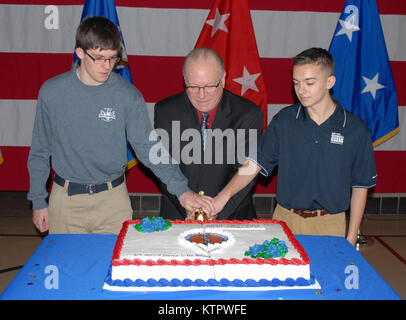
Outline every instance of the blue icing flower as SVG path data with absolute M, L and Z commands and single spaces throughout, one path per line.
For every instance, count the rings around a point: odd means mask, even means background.
M 279 257 L 280 255 L 280 253 L 277 247 L 273 245 L 271 245 L 268 247 L 268 251 L 267 249 L 266 254 L 270 255 L 275 258 L 275 257 Z
M 155 219 L 155 230 L 159 230 L 162 231 L 166 224 L 166 221 L 162 218 L 160 217 Z
M 258 258 L 258 257 L 266 259 L 271 258 L 284 257 L 288 250 L 285 242 L 280 240 L 274 237 L 271 241 L 265 239 L 262 244 L 256 244 L 249 248 L 249 250 L 245 252 L 245 255 L 254 258 Z
M 255 244 L 254 246 L 250 247 L 249 252 L 249 254 L 254 256 L 261 252 L 264 248 L 264 246 L 263 245 Z
M 153 232 L 154 230 L 154 224 L 150 219 L 146 218 L 144 218 L 141 222 L 141 227 L 144 232 Z
M 171 223 L 167 221 L 161 217 L 154 217 L 151 219 L 147 217 L 147 218 L 142 219 L 141 223 L 135 225 L 136 230 L 140 231 L 141 232 L 148 232 L 148 233 L 156 231 L 161 231 L 165 230 L 170 227 Z
M 288 249 L 286 243 L 283 241 L 279 241 L 279 247 L 286 252 L 288 251 Z

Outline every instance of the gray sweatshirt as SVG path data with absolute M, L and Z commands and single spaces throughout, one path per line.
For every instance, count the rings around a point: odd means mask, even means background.
M 45 82 L 39 92 L 31 146 L 28 162 L 28 166 L 30 177 L 30 190 L 27 198 L 33 202 L 33 209 L 39 209 L 47 207 L 46 199 L 48 195 L 46 184 L 50 171 L 50 156 L 53 170 L 63 178 L 82 184 L 96 184 L 112 180 L 122 175 L 125 171 L 127 163 L 127 152 L 126 139 L 131 144 L 139 160 L 153 171 L 156 176 L 167 185 L 169 191 L 179 197 L 183 193 L 189 190 L 187 181 L 176 164 L 152 164 L 149 158 L 149 151 L 156 141 L 148 141 L 152 129 L 145 102 L 140 92 L 126 80 L 119 75 L 113 72 L 104 84 L 96 86 L 88 86 L 81 82 L 77 76 L 73 69 Z

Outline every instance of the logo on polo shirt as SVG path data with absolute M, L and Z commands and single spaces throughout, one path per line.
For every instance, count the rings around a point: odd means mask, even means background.
M 106 122 L 111 122 L 111 121 L 116 119 L 115 112 L 112 108 L 105 108 L 101 110 L 100 111 L 98 117 L 99 118 Z
M 332 132 L 331 137 L 331 141 L 330 141 L 331 143 L 336 144 L 343 145 L 344 139 L 344 135 L 343 137 L 340 133 Z

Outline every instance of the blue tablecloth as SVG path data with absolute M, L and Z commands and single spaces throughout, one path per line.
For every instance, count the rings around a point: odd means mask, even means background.
M 287 300 L 296 299 L 317 300 L 350 299 L 401 299 L 396 293 L 370 265 L 344 238 L 325 236 L 310 236 L 296 235 L 298 240 L 307 252 L 311 262 L 311 270 L 322 289 L 259 291 L 242 291 L 238 292 L 209 290 L 166 292 L 115 292 L 103 290 L 104 280 L 109 267 L 114 246 L 116 239 L 115 235 L 64 235 L 48 235 L 3 293 L 0 298 L 5 300 L 10 299 L 96 299 L 103 300 L 107 299 L 164 300 L 248 300 L 281 299 Z

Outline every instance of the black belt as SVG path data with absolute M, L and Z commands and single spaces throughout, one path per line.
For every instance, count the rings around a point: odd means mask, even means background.
M 93 194 L 108 190 L 108 184 L 106 183 L 94 184 L 81 184 L 73 182 L 69 182 L 68 189 L 68 195 L 70 196 L 78 194 Z M 116 187 L 120 185 L 124 182 L 124 175 L 123 175 L 112 181 L 111 182 L 113 188 Z M 65 179 L 61 177 L 55 173 L 54 177 L 54 181 L 59 185 L 63 187 L 64 187 L 65 183 Z

